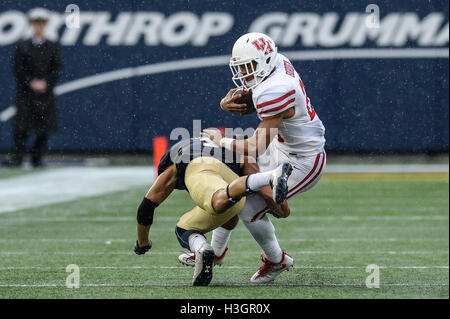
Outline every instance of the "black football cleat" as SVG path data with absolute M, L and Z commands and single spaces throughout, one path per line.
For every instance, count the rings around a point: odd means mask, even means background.
M 213 247 L 207 243 L 204 243 L 200 249 L 196 252 L 195 257 L 195 267 L 194 274 L 192 282 L 193 286 L 208 286 L 212 279 L 213 273 L 213 266 L 215 253 Z

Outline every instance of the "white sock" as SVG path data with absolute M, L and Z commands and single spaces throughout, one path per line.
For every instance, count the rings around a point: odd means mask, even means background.
M 197 252 L 205 242 L 207 242 L 206 238 L 203 236 L 199 234 L 194 234 L 190 236 L 189 241 L 189 246 L 191 251 L 193 252 Z
M 262 249 L 265 255 L 269 261 L 276 263 L 281 262 L 282 256 L 282 251 L 280 247 L 277 239 L 275 235 L 275 229 L 272 223 L 266 215 L 263 219 L 259 219 L 253 222 L 247 221 L 243 221 L 245 225 Z
M 213 247 L 216 256 L 221 256 L 224 252 L 227 246 L 232 230 L 228 230 L 222 227 L 217 227 L 219 228 L 214 229 L 212 233 L 211 246 Z
M 253 191 L 257 191 L 264 187 L 265 186 L 269 185 L 272 174 L 273 171 L 270 171 L 266 172 L 261 172 L 253 174 L 250 174 L 247 179 L 247 187 L 248 187 Z

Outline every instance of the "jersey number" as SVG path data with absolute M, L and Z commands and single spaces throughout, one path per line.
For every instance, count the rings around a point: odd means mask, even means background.
M 310 99 L 307 97 L 303 82 L 299 78 L 299 83 L 302 91 L 306 98 L 306 105 L 307 111 L 310 117 L 311 121 L 314 119 L 316 113 L 312 106 L 310 104 Z M 284 61 L 284 65 L 286 74 L 291 75 L 289 76 L 295 77 L 294 70 L 294 69 L 291 63 L 285 60 Z
M 316 113 L 314 109 L 310 104 L 310 99 L 307 97 L 306 92 L 304 88 L 304 85 L 301 79 L 299 79 L 299 83 L 303 93 L 305 95 L 306 99 L 306 105 L 307 111 L 310 117 L 311 121 L 314 119 Z

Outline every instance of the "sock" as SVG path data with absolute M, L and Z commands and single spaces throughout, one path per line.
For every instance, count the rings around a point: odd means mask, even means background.
M 202 235 L 198 234 L 194 234 L 190 236 L 189 241 L 189 246 L 191 251 L 193 252 L 197 252 L 205 242 L 207 242 L 206 238 Z
M 244 224 L 250 232 L 262 249 L 267 259 L 272 262 L 277 263 L 281 262 L 282 256 L 282 251 L 280 247 L 277 239 L 275 235 L 275 229 L 272 223 L 266 215 L 263 219 L 259 219 L 253 222 L 247 221 L 242 220 Z
M 212 233 L 211 246 L 213 247 L 216 256 L 221 256 L 225 250 L 226 247 L 230 237 L 232 230 L 228 230 L 222 227 L 217 227 L 219 228 L 214 229 Z
M 261 172 L 253 174 L 248 175 L 247 180 L 247 187 L 251 189 L 253 191 L 257 191 L 264 187 L 265 186 L 269 185 L 269 184 L 272 174 L 273 171 L 269 171 L 267 172 Z

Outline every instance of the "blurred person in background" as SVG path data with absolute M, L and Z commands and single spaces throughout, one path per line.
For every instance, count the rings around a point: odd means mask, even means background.
M 42 157 L 46 149 L 49 135 L 57 130 L 58 119 L 56 98 L 53 91 L 56 82 L 60 75 L 60 71 L 62 66 L 59 45 L 45 38 L 44 31 L 49 15 L 45 9 L 35 9 L 30 11 L 29 18 L 32 29 L 32 38 L 17 42 L 13 60 L 13 71 L 17 80 L 16 103 L 17 111 L 13 127 L 14 150 L 9 163 L 10 166 L 21 166 L 26 150 L 28 137 L 32 134 L 36 136 L 31 152 L 31 163 L 33 167 L 42 167 Z

